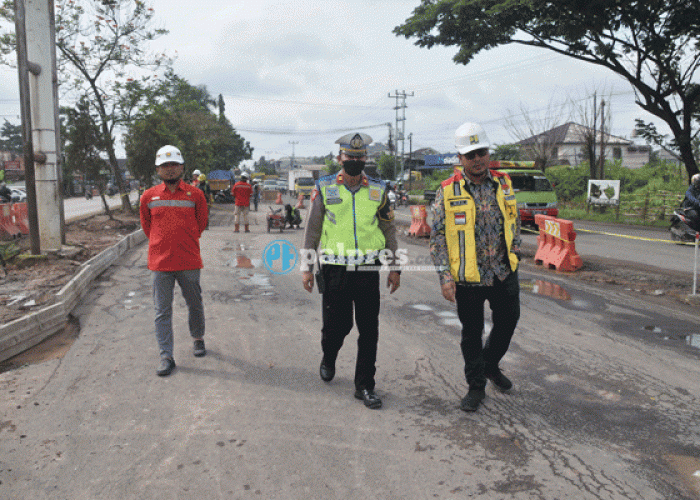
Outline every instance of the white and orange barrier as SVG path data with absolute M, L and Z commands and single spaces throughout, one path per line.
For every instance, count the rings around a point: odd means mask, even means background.
M 29 224 L 27 203 L 16 203 L 12 205 L 11 211 L 13 215 L 14 221 L 15 226 L 19 229 L 22 234 L 29 234 Z
M 409 236 L 425 237 L 430 235 L 431 229 L 427 222 L 427 211 L 425 205 L 411 205 L 410 209 L 412 221 L 409 231 Z
M 573 226 L 573 222 L 539 214 L 535 214 L 535 223 L 539 227 L 538 246 L 534 259 L 536 264 L 541 264 L 557 270 L 566 272 L 575 271 L 582 267 L 582 260 L 576 251 L 574 242 L 576 235 Z
M 21 236 L 21 232 L 15 223 L 12 208 L 12 204 L 7 203 L 5 204 L 0 204 L 0 234 L 14 238 Z

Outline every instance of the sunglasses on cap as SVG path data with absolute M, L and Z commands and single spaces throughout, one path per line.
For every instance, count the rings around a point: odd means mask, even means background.
M 474 150 L 464 154 L 463 156 L 464 156 L 469 160 L 474 160 L 477 156 L 482 157 L 486 156 L 489 152 L 488 148 L 479 148 L 481 149 Z

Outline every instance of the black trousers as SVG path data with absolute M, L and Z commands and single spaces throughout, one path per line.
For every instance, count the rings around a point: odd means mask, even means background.
M 485 372 L 496 370 L 500 361 L 507 352 L 513 333 L 520 316 L 520 304 L 518 275 L 517 271 L 508 276 L 503 282 L 496 280 L 493 286 L 469 286 L 457 285 L 456 292 L 457 312 L 462 325 L 461 349 L 465 363 L 465 376 L 470 389 L 482 390 L 486 384 Z M 484 303 L 488 299 L 492 315 L 493 327 L 484 345 L 482 340 L 484 327 Z
M 323 265 L 321 269 L 323 276 L 325 289 L 322 295 L 322 316 L 323 322 L 321 343 L 325 362 L 334 365 L 345 338 L 350 332 L 353 326 L 353 312 L 359 335 L 354 382 L 356 389 L 374 389 L 375 383 L 374 376 L 377 351 L 380 302 L 379 281 L 379 271 L 348 270 L 344 265 Z

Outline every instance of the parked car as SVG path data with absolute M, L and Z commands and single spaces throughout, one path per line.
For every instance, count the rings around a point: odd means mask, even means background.
M 26 193 L 27 192 L 22 189 L 13 187 L 14 188 L 10 188 L 12 195 L 12 201 L 16 203 L 20 203 L 25 202 L 27 197 Z
M 278 191 L 277 180 L 273 179 L 267 179 L 263 181 L 262 186 L 262 190 L 265 191 Z

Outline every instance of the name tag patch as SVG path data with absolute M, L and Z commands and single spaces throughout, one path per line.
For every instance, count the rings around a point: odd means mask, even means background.
M 380 201 L 381 197 L 381 190 L 380 188 L 370 187 L 369 190 L 369 199 L 373 201 Z
M 330 186 L 326 188 L 326 204 L 329 205 L 338 204 L 342 202 L 340 195 L 338 186 Z

